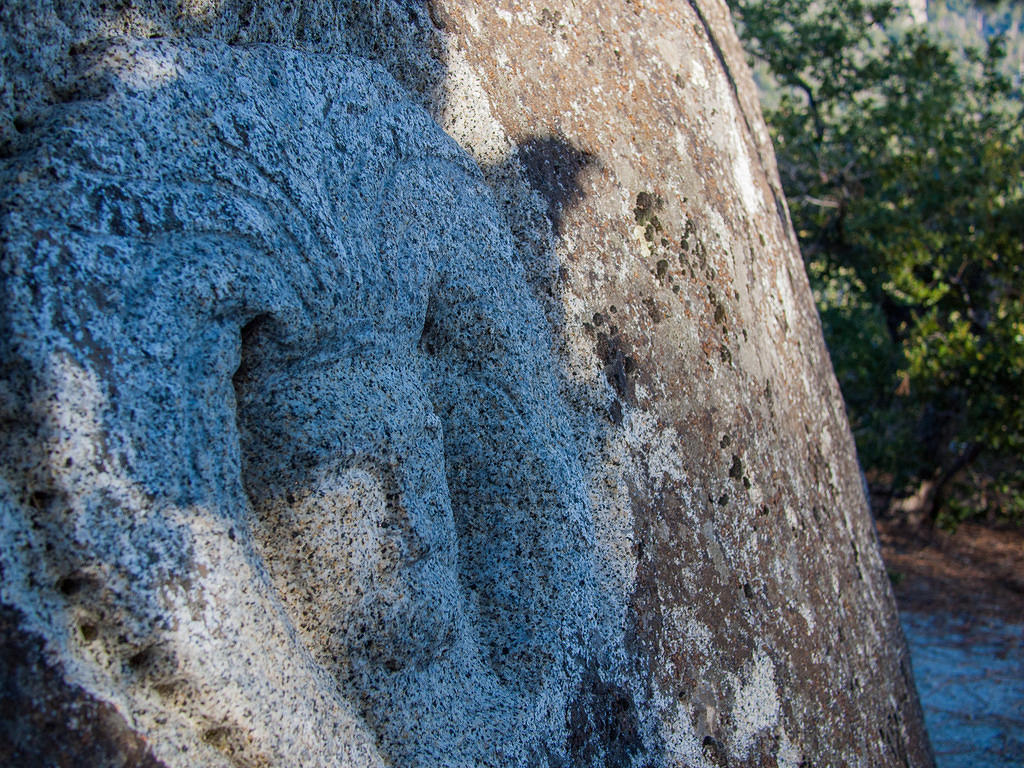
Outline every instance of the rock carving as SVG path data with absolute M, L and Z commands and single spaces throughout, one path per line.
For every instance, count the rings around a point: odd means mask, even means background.
M 32 395 L 4 415 L 18 425 L 6 438 L 5 539 L 5 559 L 22 564 L 11 591 L 28 590 L 53 643 L 80 658 L 78 682 L 105 695 L 128 691 L 121 703 L 145 732 L 160 736 L 160 758 L 175 764 L 209 764 L 209 755 L 184 755 L 190 728 L 235 764 L 380 765 L 381 754 L 403 765 L 496 765 L 524 743 L 543 742 L 534 709 L 582 652 L 588 605 L 588 525 L 578 468 L 551 379 L 542 319 L 510 254 L 509 234 L 476 165 L 382 71 L 358 59 L 317 57 L 276 48 L 146 42 L 112 45 L 78 83 L 82 96 L 54 110 L 42 129 L 47 141 L 12 167 L 4 203 L 6 302 L 15 307 L 5 355 Z M 263 707 L 283 689 L 295 692 L 291 713 Z M 28 553 L 50 549 L 42 573 Z
M 585 0 L 551 8 L 503 0 L 215 0 L 6 0 L 0 21 L 0 764 L 176 768 L 672 768 L 932 765 L 905 646 L 861 486 L 852 439 L 784 202 L 767 128 L 725 4 L 714 0 Z

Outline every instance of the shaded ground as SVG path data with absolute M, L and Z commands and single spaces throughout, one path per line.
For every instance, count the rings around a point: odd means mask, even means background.
M 955 613 L 965 611 L 977 617 L 986 616 L 1012 621 L 1024 621 L 1024 531 L 992 528 L 964 523 L 952 534 L 928 528 L 908 528 L 895 521 L 879 520 L 878 527 L 885 562 L 892 578 L 900 609 L 906 611 L 929 612 L 946 611 Z
M 939 768 L 965 768 L 969 767 L 1016 768 L 1024 767 L 1024 532 L 964 524 L 954 533 L 905 528 L 895 521 L 878 521 L 879 533 L 912 656 L 914 673 Z

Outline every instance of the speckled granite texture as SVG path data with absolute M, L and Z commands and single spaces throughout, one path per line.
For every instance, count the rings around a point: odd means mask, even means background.
M 864 501 L 851 439 L 785 209 L 765 128 L 724 4 L 626 0 L 553 8 L 527 2 L 109 3 L 16 1 L 3 6 L 0 124 L 3 311 L 0 317 L 0 547 L 4 680 L 0 759 L 131 766 L 634 766 L 928 766 L 931 762 L 899 626 Z

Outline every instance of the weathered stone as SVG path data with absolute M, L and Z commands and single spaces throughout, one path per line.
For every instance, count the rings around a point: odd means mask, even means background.
M 853 446 L 789 223 L 753 88 L 723 4 L 667 2 L 504 7 L 440 0 L 423 7 L 395 2 L 207 5 L 14 2 L 4 9 L 2 417 L 2 597 L 15 616 L 4 628 L 20 650 L 13 668 L 45 669 L 111 722 L 111 764 L 490 766 L 929 765 L 930 759 L 898 623 L 863 498 Z
M 23 633 L 19 628 L 21 616 L 16 610 L 0 605 L 0 762 L 8 766 L 105 766 L 149 768 L 162 768 L 162 764 L 153 759 L 144 740 L 130 730 L 113 707 L 96 699 L 80 688 L 66 683 L 57 670 L 46 664 L 39 639 Z

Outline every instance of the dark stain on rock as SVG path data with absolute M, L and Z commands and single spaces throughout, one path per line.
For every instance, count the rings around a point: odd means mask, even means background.
M 55 768 L 76 768 L 80 766 L 103 766 L 107 768 L 165 768 L 164 764 L 155 758 L 144 738 L 131 729 L 114 707 L 96 699 L 85 690 L 66 681 L 62 672 L 45 659 L 42 640 L 21 630 L 22 612 L 12 607 L 0 604 L 0 753 L 0 764 L 11 766 L 51 766 Z
M 616 398 L 611 404 L 609 408 L 609 417 L 613 424 L 617 426 L 622 424 L 623 418 L 623 413 L 621 403 Z
M 435 2 L 427 2 L 425 5 L 428 11 L 430 22 L 437 31 L 445 32 L 454 26 L 448 14 Z
M 863 573 L 860 564 L 860 557 L 858 548 L 855 539 L 849 539 L 853 554 L 853 564 L 859 581 L 864 581 Z
M 644 300 L 644 304 L 653 323 L 657 324 L 663 321 L 665 318 L 664 314 L 653 297 L 646 297 Z
M 78 594 L 88 588 L 95 588 L 97 585 L 93 578 L 79 571 L 75 571 L 59 579 L 56 585 L 58 590 L 65 596 L 70 597 Z
M 599 332 L 597 342 L 597 352 L 604 364 L 604 368 L 607 379 L 620 398 L 632 405 L 636 405 L 635 387 L 634 376 L 638 368 L 635 359 L 630 355 L 631 350 L 623 337 L 614 326 L 609 326 L 609 333 Z
M 98 628 L 95 624 L 88 622 L 84 622 L 79 625 L 79 631 L 83 641 L 86 643 L 92 643 L 98 636 Z
M 691 247 L 689 237 L 695 237 L 696 233 L 696 227 L 692 219 L 687 219 L 684 227 L 684 231 L 680 241 L 681 253 L 689 253 Z M 680 256 L 681 263 L 683 259 L 682 254 Z
M 717 324 L 724 325 L 727 316 L 726 311 L 722 302 L 717 295 L 712 287 L 708 285 L 707 289 L 708 297 L 714 311 L 714 322 Z
M 669 263 L 666 259 L 660 259 L 656 264 L 656 278 L 663 286 L 667 275 Z
M 637 708 L 631 693 L 623 687 L 603 680 L 597 672 L 591 671 L 584 676 L 574 700 L 566 712 L 567 739 L 566 746 L 571 765 L 616 768 L 633 764 L 634 758 L 644 752 L 644 745 L 640 734 Z
M 644 228 L 645 239 L 650 243 L 654 243 L 657 237 L 663 230 L 663 226 L 656 214 L 663 209 L 665 201 L 661 197 L 649 192 L 640 192 L 637 196 L 634 211 L 634 217 L 637 224 Z
M 702 752 L 705 758 L 713 765 L 722 768 L 726 768 L 728 762 L 724 745 L 717 739 L 709 735 L 704 738 L 702 744 Z
M 202 740 L 225 755 L 231 763 L 239 768 L 269 768 L 272 764 L 271 760 L 262 754 L 254 753 L 243 729 L 231 724 L 208 727 L 202 734 Z
M 541 11 L 537 19 L 537 23 L 545 28 L 552 35 L 556 34 L 559 25 L 561 21 L 561 13 L 545 7 Z
M 681 266 L 687 266 L 687 256 L 693 256 L 700 270 L 708 271 L 707 256 L 707 250 L 703 242 L 697 235 L 696 224 L 689 218 L 684 225 L 684 231 L 680 241 L 680 248 L 679 261 Z M 693 268 L 691 263 L 690 268 L 692 274 Z
M 738 481 L 743 475 L 743 462 L 737 454 L 733 454 L 732 459 L 732 464 L 729 471 L 729 477 Z

